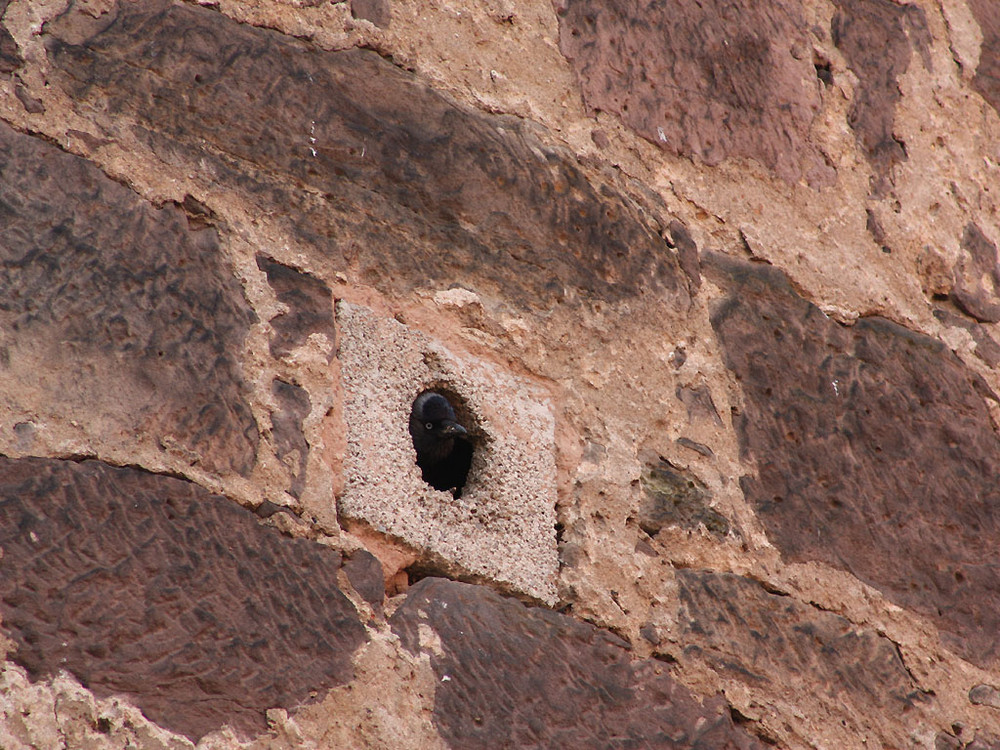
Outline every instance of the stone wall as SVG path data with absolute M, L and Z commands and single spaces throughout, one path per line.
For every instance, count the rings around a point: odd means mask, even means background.
M 7 748 L 764 748 L 1000 748 L 1000 15 L 988 0 L 766 0 L 762 2 L 598 0 L 351 0 L 0 0 L 0 652 L 0 746 Z M 459 496 L 424 483 L 406 425 L 413 398 L 428 387 L 449 394 L 474 447 L 469 479 Z

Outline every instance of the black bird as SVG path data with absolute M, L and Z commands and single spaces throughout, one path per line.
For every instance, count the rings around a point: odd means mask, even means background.
M 418 396 L 413 404 L 409 422 L 409 429 L 417 456 L 417 465 L 421 468 L 424 481 L 440 491 L 451 491 L 456 498 L 460 497 L 471 465 L 472 449 L 467 430 L 458 423 L 454 409 L 446 397 L 434 391 L 425 391 Z

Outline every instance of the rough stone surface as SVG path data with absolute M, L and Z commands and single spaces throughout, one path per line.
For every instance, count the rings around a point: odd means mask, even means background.
M 0 536 L 4 573 L 0 581 L 0 608 L 4 630 L 17 645 L 12 657 L 36 680 L 66 669 L 97 695 L 125 694 L 153 721 L 195 739 L 226 723 L 248 734 L 264 730 L 264 709 L 280 706 L 292 708 L 311 699 L 313 692 L 352 680 L 351 654 L 367 639 L 353 607 L 337 587 L 340 553 L 303 540 L 286 539 L 273 529 L 262 527 L 251 513 L 188 482 L 90 461 L 80 463 L 43 459 L 0 459 Z
M 970 702 L 979 705 L 986 705 L 995 708 L 1000 708 L 1000 689 L 994 686 L 986 684 L 980 684 L 975 686 L 970 690 L 968 695 Z
M 756 476 L 745 476 L 741 485 L 767 528 L 769 538 L 790 561 L 819 560 L 850 572 L 937 623 L 955 650 L 984 667 L 997 661 L 1000 618 L 997 540 L 1000 522 L 994 510 L 1000 499 L 996 478 L 1000 473 L 1000 441 L 984 397 L 981 379 L 938 342 L 877 318 L 860 319 L 851 329 L 838 324 L 796 294 L 779 271 L 711 255 L 712 270 L 728 293 L 711 317 L 729 366 L 741 382 L 747 405 L 737 425 L 743 451 L 756 462 Z
M 187 462 L 209 470 L 248 474 L 255 462 L 258 434 L 246 397 L 237 356 L 253 318 L 236 280 L 227 272 L 214 230 L 190 231 L 182 211 L 169 207 L 157 210 L 86 161 L 0 124 L 0 343 L 0 400 L 14 411 L 56 421 L 67 414 L 85 423 L 88 438 L 134 449 L 136 442 L 180 453 Z
M 706 487 L 695 477 L 687 476 L 667 461 L 660 459 L 645 465 L 642 477 L 644 499 L 639 509 L 637 520 L 641 528 L 648 534 L 655 535 L 667 524 L 676 524 L 690 528 L 704 527 L 711 533 L 724 535 L 730 531 L 730 524 L 726 517 L 709 507 L 711 496 Z
M 435 696 L 434 721 L 445 740 L 453 748 L 513 748 L 536 747 L 618 748 L 643 747 L 702 748 L 760 748 L 764 746 L 734 725 L 728 707 L 720 697 L 699 702 L 655 660 L 633 661 L 625 642 L 588 624 L 544 609 L 530 608 L 482 588 L 440 579 L 424 579 L 410 590 L 406 601 L 389 621 L 406 649 L 415 654 L 427 654 L 439 683 Z
M 982 41 L 979 51 L 979 63 L 975 71 L 973 86 L 994 109 L 1000 112 L 1000 18 L 997 14 L 995 6 L 988 0 L 969 0 L 969 7 L 981 29 Z
M 687 276 L 692 289 L 695 293 L 701 285 L 701 280 L 698 247 L 687 228 L 680 222 L 675 220 L 670 223 L 668 228 L 670 236 L 678 252 L 678 260 L 681 268 Z
M 101 123 L 109 132 L 124 127 L 171 162 L 184 161 L 219 184 L 244 193 L 264 211 L 285 217 L 290 233 L 320 256 L 313 262 L 338 269 L 350 268 L 372 286 L 399 292 L 433 282 L 456 282 L 535 310 L 568 298 L 618 299 L 666 292 L 683 296 L 676 260 L 639 212 L 608 187 L 598 191 L 572 161 L 545 147 L 516 120 L 478 115 L 455 106 L 425 84 L 368 50 L 321 53 L 278 33 L 238 24 L 210 10 L 160 1 L 118 4 L 98 23 L 78 10 L 49 25 L 48 49 L 54 66 L 53 83 L 92 109 L 115 114 Z
M 968 331 L 975 343 L 974 353 L 990 367 L 995 368 L 1000 362 L 1000 344 L 991 336 L 986 327 L 967 317 L 945 309 L 937 308 L 934 312 L 935 317 L 947 326 L 963 328 Z
M 685 406 L 689 422 L 708 420 L 717 425 L 721 425 L 722 421 L 712 398 L 710 389 L 703 385 L 697 386 L 678 386 L 675 393 L 676 397 Z
M 964 750 L 1000 750 L 1000 736 L 989 732 L 977 732 L 973 740 L 962 748 Z
M 576 71 L 587 108 L 614 113 L 629 127 L 660 148 L 714 165 L 728 158 L 753 158 L 790 182 L 804 177 L 820 184 L 833 180 L 833 173 L 808 138 L 810 127 L 820 108 L 820 88 L 810 55 L 795 54 L 811 40 L 799 3 L 776 0 L 740 5 L 721 0 L 651 3 L 640 0 L 562 0 L 558 5 L 560 24 L 560 47 Z
M 382 567 L 378 559 L 366 550 L 358 550 L 349 556 L 345 561 L 343 567 L 353 588 L 368 602 L 373 605 L 382 603 L 385 593 Z
M 357 305 L 341 302 L 337 307 L 347 446 L 344 462 L 345 489 L 338 501 L 339 512 L 414 546 L 424 558 L 422 568 L 493 579 L 547 603 L 555 602 L 556 547 L 554 423 L 547 398 L 527 381 L 520 381 L 485 362 L 461 358 L 420 332 Z M 435 490 L 422 480 L 407 427 L 412 404 L 418 393 L 432 388 L 452 396 L 459 422 L 470 429 L 474 450 L 469 477 L 460 498 Z
M 350 4 L 352 15 L 356 18 L 367 20 L 379 27 L 385 28 L 389 26 L 391 18 L 391 6 L 389 0 L 351 0 Z
M 934 750 L 997 750 L 1000 746 L 1000 737 L 989 733 L 983 733 L 977 732 L 971 741 L 964 742 L 956 736 L 950 733 L 941 732 L 935 739 Z
M 995 323 L 1000 322 L 1000 263 L 997 256 L 997 248 L 975 224 L 968 224 L 962 238 L 962 249 L 967 253 L 961 257 L 955 270 L 956 280 L 951 296 L 961 310 L 980 322 Z
M 309 451 L 309 445 L 303 433 L 303 422 L 312 410 L 308 392 L 299 386 L 275 378 L 272 384 L 272 392 L 278 403 L 279 409 L 273 413 L 271 419 L 277 457 L 288 465 L 292 482 L 287 491 L 294 497 L 300 498 L 305 485 Z
M 259 254 L 256 259 L 258 267 L 266 273 L 267 279 L 281 303 L 287 306 L 288 311 L 278 314 L 269 321 L 274 332 L 270 346 L 272 357 L 285 357 L 298 347 L 302 346 L 311 334 L 322 334 L 332 343 L 335 339 L 335 332 L 331 289 L 323 281 Z
M 779 696 L 785 691 L 801 690 L 809 694 L 822 694 L 854 735 L 878 739 L 890 747 L 902 739 L 886 735 L 881 717 L 891 712 L 907 717 L 915 715 L 921 702 L 928 700 L 907 670 L 894 643 L 870 630 L 858 627 L 845 618 L 815 608 L 791 598 L 767 592 L 759 583 L 743 577 L 702 570 L 678 570 L 679 620 L 685 658 L 707 662 L 712 669 L 767 695 Z M 774 676 L 782 675 L 780 687 Z
M 205 716 L 205 750 L 282 750 L 314 746 L 433 750 L 473 744 L 720 747 L 756 737 L 776 748 L 987 748 L 1000 734 L 996 648 L 996 491 L 1000 394 L 996 262 L 1000 209 L 997 10 L 988 0 L 768 0 L 761 2 L 611 0 L 386 0 L 0 0 L 0 128 L 13 128 L 0 197 L 17 194 L 1 244 L 31 264 L 5 266 L 0 304 L 0 455 L 100 459 L 135 469 L 102 469 L 102 503 L 142 496 L 135 484 L 188 488 L 191 514 L 165 524 L 150 510 L 134 528 L 153 529 L 188 563 L 198 601 L 149 599 L 187 625 L 206 612 L 227 625 L 177 630 L 182 656 L 138 655 L 129 644 L 157 643 L 163 620 L 135 616 L 121 641 L 142 689 L 116 695 L 92 673 L 108 674 L 86 621 L 67 606 L 47 652 L 93 668 L 86 687 L 69 672 L 32 674 L 9 660 L 0 672 L 0 747 L 194 748 L 169 722 Z M 478 445 L 472 499 L 425 493 L 405 427 L 411 399 L 428 384 L 448 390 Z M 31 569 L 39 591 L 105 557 L 57 565 L 82 548 L 128 553 L 106 618 L 121 611 L 120 592 L 146 603 L 136 571 L 158 545 L 77 519 L 79 484 L 53 482 L 51 494 L 75 528 Z M 245 656 L 230 618 L 258 599 L 288 616 L 254 644 L 292 643 L 289 659 L 253 652 L 251 683 L 294 687 L 289 700 L 255 687 L 207 703 L 205 691 L 244 680 L 218 639 Z M 302 639 L 314 594 L 339 608 L 338 583 L 364 622 L 368 643 L 342 649 L 341 673 Z M 320 551 L 327 565 L 244 564 L 255 585 L 225 575 L 228 550 L 271 550 L 260 534 Z M 221 667 L 158 691 L 192 652 Z M 499 592 L 550 603 L 560 615 L 495 599 Z M 4 548 L 0 588 L 27 563 Z M 241 545 L 223 505 L 255 525 Z M 360 312 L 342 341 L 334 304 Z M 476 582 L 476 588 L 419 582 L 430 573 Z M 0 633 L 0 656 L 35 652 Z M 162 341 L 167 368 L 139 354 Z M 102 578 L 85 573 L 68 584 L 73 593 Z M 510 406 L 526 393 L 530 420 Z M 727 266 L 712 253 L 755 260 Z
M 849 122 L 875 173 L 874 193 L 884 194 L 891 183 L 891 171 L 895 164 L 907 159 L 906 146 L 894 135 L 893 126 L 896 106 L 900 98 L 899 78 L 907 71 L 914 47 L 919 51 L 925 67 L 930 68 L 930 39 L 924 9 L 912 4 L 897 4 L 888 0 L 833 0 L 837 10 L 832 19 L 831 30 L 833 41 L 846 57 L 859 82 L 849 117 Z
M 5 74 L 13 72 L 23 64 L 24 60 L 19 50 L 16 42 L 6 27 L 0 22 L 0 72 Z M 0 3 L 0 19 L 6 10 L 9 4 L 9 0 L 2 0 Z
M 65 670 L 50 680 L 31 680 L 24 669 L 6 661 L 0 668 L 0 745 L 7 750 L 33 750 L 61 748 L 87 750 L 120 750 L 124 748 L 140 748 L 144 750 L 193 750 L 194 746 L 186 737 L 167 731 L 152 722 L 120 695 L 97 699 Z

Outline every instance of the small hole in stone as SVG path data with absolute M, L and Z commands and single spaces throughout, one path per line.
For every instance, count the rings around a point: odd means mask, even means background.
M 413 402 L 409 422 L 409 430 L 417 456 L 416 463 L 420 467 L 424 481 L 436 489 L 442 491 L 451 491 L 455 498 L 459 498 L 466 483 L 473 456 L 473 447 L 468 430 L 456 413 L 456 406 L 463 407 L 457 397 L 443 389 L 422 391 Z
M 834 81 L 830 62 L 825 60 L 818 60 L 814 62 L 814 66 L 817 78 L 825 85 L 828 86 L 832 85 Z

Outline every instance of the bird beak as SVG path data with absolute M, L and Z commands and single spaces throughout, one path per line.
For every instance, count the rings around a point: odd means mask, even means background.
M 446 420 L 442 422 L 440 433 L 441 435 L 446 437 L 465 436 L 468 434 L 466 429 L 457 423 Z

